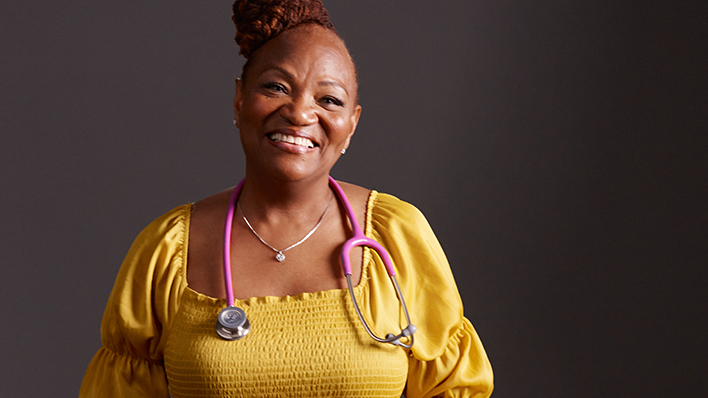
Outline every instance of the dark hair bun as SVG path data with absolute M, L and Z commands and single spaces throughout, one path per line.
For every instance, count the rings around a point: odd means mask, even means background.
M 329 15 L 320 0 L 236 0 L 233 6 L 233 20 L 237 29 L 235 40 L 240 47 L 240 54 L 247 58 L 263 44 L 283 31 L 302 24 L 317 24 L 334 31 L 334 27 L 329 19 Z

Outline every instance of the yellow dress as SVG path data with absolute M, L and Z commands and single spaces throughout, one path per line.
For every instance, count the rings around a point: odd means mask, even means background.
M 185 278 L 191 205 L 180 206 L 152 222 L 135 240 L 122 266 L 107 305 L 101 326 L 103 344 L 90 363 L 81 386 L 80 397 L 348 397 L 399 397 L 404 390 L 407 397 L 489 397 L 492 389 L 492 369 L 480 341 L 470 322 L 463 315 L 462 303 L 444 253 L 423 215 L 413 206 L 392 196 L 372 191 L 368 201 L 364 233 L 384 245 L 393 260 L 400 286 L 417 330 L 414 345 L 410 350 L 376 342 L 368 336 L 357 317 L 346 288 L 281 297 L 261 297 L 235 301 L 236 306 L 243 308 L 252 324 L 250 334 L 239 341 L 225 341 L 218 337 L 214 329 L 218 312 L 226 306 L 225 300 L 208 297 L 190 289 Z M 365 250 L 361 280 L 354 290 L 362 312 L 376 334 L 397 333 L 404 325 L 393 286 L 380 259 L 373 251 Z

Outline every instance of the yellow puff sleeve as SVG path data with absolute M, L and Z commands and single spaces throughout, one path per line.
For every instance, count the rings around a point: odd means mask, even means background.
M 167 382 L 163 365 L 162 354 L 166 337 L 163 333 L 177 309 L 178 300 L 185 286 L 183 267 L 186 262 L 187 236 L 189 225 L 190 205 L 184 205 L 173 210 L 154 221 L 139 234 L 129 251 L 121 267 L 104 313 L 101 325 L 102 346 L 91 361 L 84 377 L 79 394 L 80 398 L 99 397 L 103 398 L 120 397 L 169 397 Z
M 386 248 L 393 260 L 398 276 L 398 280 L 409 310 L 412 323 L 416 325 L 415 342 L 409 353 L 409 372 L 405 396 L 409 398 L 438 397 L 490 397 L 493 386 L 493 378 L 491 366 L 480 340 L 471 323 L 464 317 L 462 302 L 446 257 L 432 230 L 423 215 L 415 207 L 392 196 L 374 193 L 370 198 L 366 235 L 378 241 Z M 406 325 L 401 316 L 397 319 L 390 314 L 400 314 L 397 298 L 379 256 L 369 254 L 377 264 L 370 268 L 372 282 L 367 293 L 370 304 L 367 314 L 377 332 L 384 334 Z

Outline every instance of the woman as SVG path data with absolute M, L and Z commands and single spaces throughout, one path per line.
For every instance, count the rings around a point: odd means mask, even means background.
M 237 1 L 233 8 L 240 51 L 248 60 L 236 85 L 235 117 L 246 159 L 246 175 L 242 186 L 175 209 L 153 222 L 137 238 L 123 264 L 102 321 L 102 346 L 89 366 L 81 390 L 81 397 L 266 397 L 365 396 L 398 397 L 463 396 L 487 397 L 491 392 L 491 368 L 475 331 L 463 315 L 461 301 L 445 257 L 424 217 L 414 207 L 391 196 L 342 182 L 342 187 L 365 234 L 381 243 L 394 261 L 402 292 L 419 331 L 399 342 L 412 348 L 377 342 L 369 337 L 354 308 L 338 256 L 343 244 L 353 233 L 354 223 L 347 219 L 345 200 L 336 198 L 328 179 L 331 168 L 348 147 L 362 111 L 358 104 L 356 71 L 352 59 L 319 0 L 304 1 Z M 396 294 L 380 257 L 370 250 L 358 248 L 351 254 L 353 291 L 364 318 L 378 336 L 406 326 Z M 243 309 L 251 325 L 232 342 L 213 328 L 231 293 L 235 298 L 234 305 Z M 224 276 L 223 263 L 232 263 L 228 280 Z

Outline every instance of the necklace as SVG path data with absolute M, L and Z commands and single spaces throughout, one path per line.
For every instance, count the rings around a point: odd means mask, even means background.
M 238 209 L 242 217 L 246 224 L 256 237 L 265 245 L 277 253 L 275 257 L 277 261 L 281 262 L 285 260 L 285 256 L 283 252 L 287 251 L 301 244 L 307 240 L 318 228 L 321 224 L 331 205 L 333 201 L 334 197 L 333 195 L 330 201 L 324 211 L 319 220 L 312 230 L 309 231 L 302 239 L 295 243 L 282 250 L 278 250 L 268 243 L 256 232 L 247 219 L 240 206 L 240 200 L 238 203 Z

